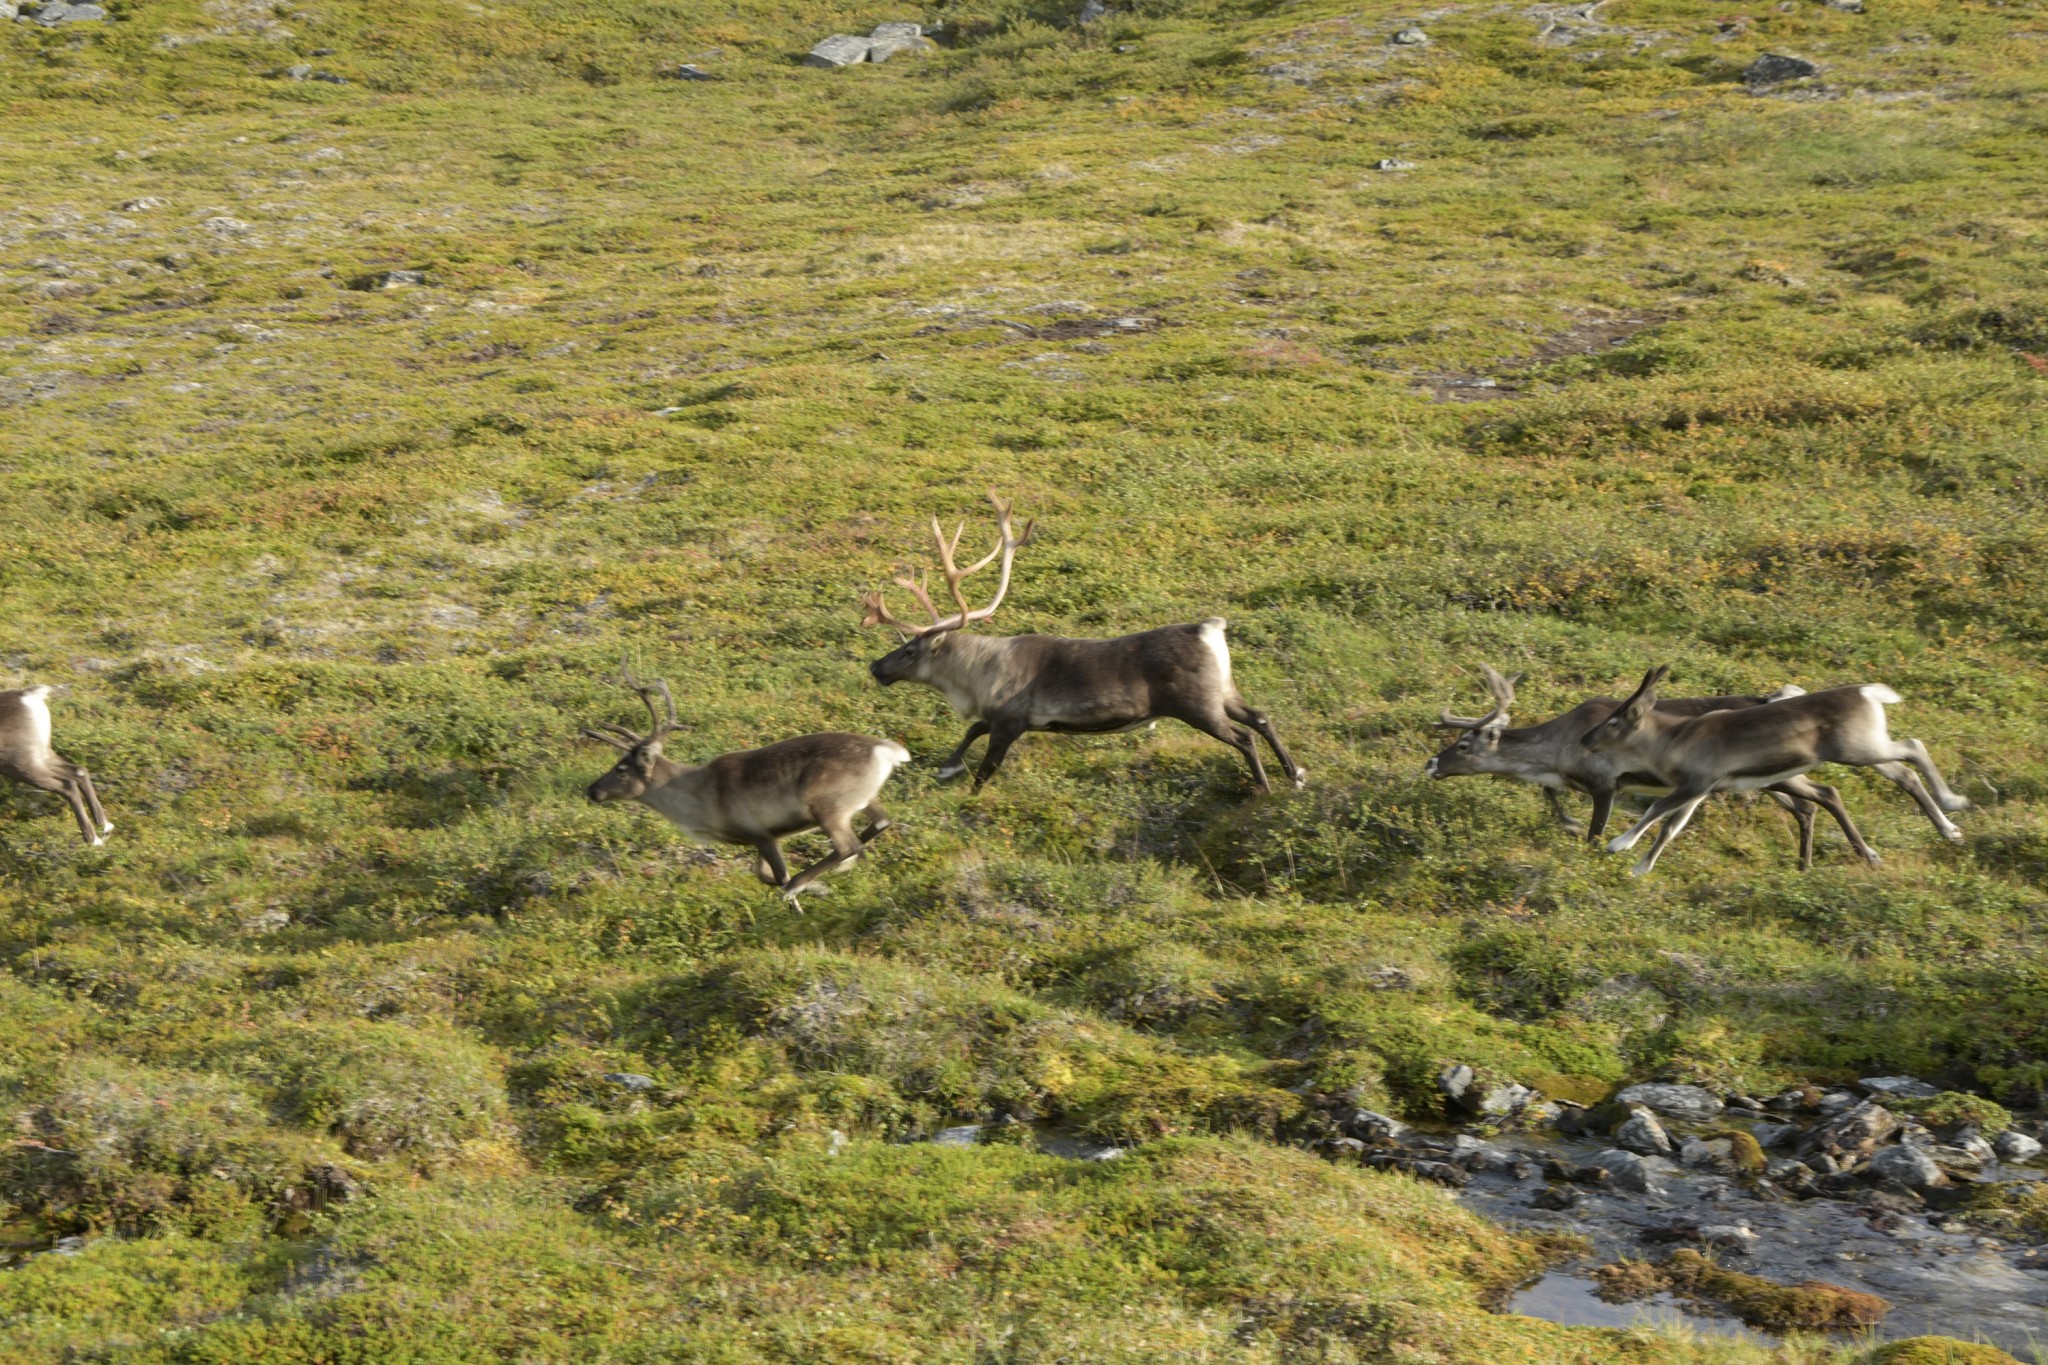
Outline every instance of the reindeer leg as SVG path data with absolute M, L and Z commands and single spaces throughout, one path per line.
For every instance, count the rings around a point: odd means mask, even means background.
M 1648 830 L 1666 817 L 1676 812 L 1687 803 L 1675 792 L 1653 801 L 1630 829 L 1606 844 L 1607 852 L 1621 852 L 1631 849 Z
M 1631 870 L 1631 875 L 1637 877 L 1646 876 L 1652 871 L 1664 847 L 1685 828 L 1694 812 L 1710 793 L 1703 793 L 1682 803 L 1683 808 L 1677 811 L 1665 824 L 1649 851 Z
M 834 852 L 801 871 L 782 888 L 783 893 L 794 905 L 801 892 L 820 876 L 857 859 L 863 850 L 863 841 L 854 831 L 849 813 L 840 810 L 827 813 L 817 812 L 819 826 L 827 833 L 833 843 Z
M 1237 749 L 1247 761 L 1258 789 L 1263 793 L 1270 793 L 1271 788 L 1258 751 L 1256 738 L 1251 731 L 1239 727 L 1224 714 L 1200 715 L 1176 713 L 1176 717 L 1193 727 Z
M 893 825 L 894 821 L 880 805 L 879 802 L 871 802 L 862 810 L 869 822 L 867 827 L 859 836 L 862 843 L 866 844 Z
M 1944 838 L 1957 843 L 1963 839 L 1962 831 L 1947 818 L 1945 811 L 1966 809 L 1970 802 L 1948 790 L 1917 739 L 1894 743 L 1894 748 L 1903 750 L 1910 746 L 1920 755 L 1917 761 L 1904 754 L 1896 754 L 1892 759 L 1871 765 L 1906 791 L 1913 798 Z M 1920 769 L 1920 775 L 1931 778 L 1926 787 L 1918 781 L 1903 780 L 1914 776 L 1913 769 L 1905 765 L 1909 762 Z
M 1558 791 L 1546 786 L 1543 790 L 1548 804 L 1559 823 L 1568 834 L 1575 837 L 1582 835 L 1585 831 L 1584 825 L 1568 813 Z
M 102 835 L 112 833 L 114 828 L 106 816 L 100 802 L 88 771 L 74 765 L 73 772 Z
M 964 737 L 941 766 L 936 775 L 938 781 L 949 781 L 957 778 L 965 773 L 965 757 L 968 749 L 975 741 L 991 731 L 991 726 L 984 720 L 975 720 L 970 726 Z
M 1592 810 L 1588 826 L 1585 832 L 1589 840 L 1596 841 L 1602 836 L 1608 824 L 1616 795 L 1615 789 L 1610 787 L 1602 790 L 1597 790 L 1592 793 Z
M 978 792 L 1001 765 L 1009 749 L 1024 732 L 1022 727 L 1006 725 L 1001 728 L 990 727 L 990 739 L 974 779 L 973 790 Z
M 763 837 L 753 841 L 758 855 L 756 875 L 766 886 L 777 887 L 784 885 L 788 879 L 787 868 L 776 840 L 769 837 Z
M 1306 788 L 1307 782 L 1306 770 L 1297 765 L 1284 746 L 1268 715 L 1250 706 L 1240 698 L 1225 703 L 1226 712 L 1232 720 L 1251 726 L 1272 748 L 1290 781 L 1297 790 Z
M 85 843 L 92 847 L 100 846 L 104 841 L 97 830 L 78 783 L 74 780 L 61 780 L 57 790 L 70 807 Z
M 1810 825 L 1813 805 L 1824 809 L 1834 818 L 1853 850 L 1871 866 L 1879 865 L 1882 859 L 1866 842 L 1841 801 L 1837 790 L 1804 777 L 1797 777 L 1770 789 L 1775 797 L 1783 801 L 1800 800 L 1808 804 L 1806 819 Z M 1811 837 L 1809 833 L 1805 839 L 1810 848 Z M 1802 863 L 1802 870 L 1807 870 L 1809 863 Z

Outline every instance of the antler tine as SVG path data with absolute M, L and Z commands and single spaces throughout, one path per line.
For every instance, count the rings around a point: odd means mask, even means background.
M 934 625 L 945 619 L 931 599 L 928 590 L 928 573 L 919 578 L 899 577 L 894 581 L 913 594 L 929 614 Z
M 870 590 L 860 599 L 863 609 L 862 626 L 872 626 L 886 624 L 906 636 L 915 636 L 926 632 L 930 627 L 921 627 L 903 622 L 888 611 L 879 590 Z
M 1514 685 L 1523 676 L 1520 672 L 1505 678 L 1489 665 L 1482 662 L 1479 666 L 1488 686 L 1488 690 L 1495 700 L 1499 710 L 1504 712 L 1510 708 L 1514 699 Z
M 1478 729 L 1484 727 L 1487 722 L 1486 718 L 1475 718 L 1455 716 L 1447 711 L 1441 711 L 1438 724 L 1447 728 L 1466 729 Z
M 629 656 L 622 656 L 621 677 L 623 684 L 638 694 L 650 713 L 652 729 L 644 739 L 636 739 L 636 743 L 658 740 L 678 727 L 679 717 L 675 703 L 665 680 L 656 679 L 651 683 L 643 683 L 632 676 Z M 654 699 L 657 692 L 665 705 L 666 717 L 657 707 Z
M 604 743 L 628 753 L 637 746 L 637 740 L 633 743 L 628 743 L 614 735 L 603 733 L 594 728 L 585 728 L 581 733 L 584 738 Z

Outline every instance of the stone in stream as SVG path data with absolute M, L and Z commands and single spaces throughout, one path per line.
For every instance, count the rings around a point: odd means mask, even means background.
M 1942 1093 L 1939 1087 L 1909 1076 L 1887 1076 L 1881 1077 L 1861 1078 L 1858 1083 L 1872 1094 L 1893 1099 L 1933 1099 Z
M 1422 1179 L 1460 1189 L 1470 1181 L 1470 1175 L 1466 1170 L 1449 1162 L 1432 1160 L 1396 1153 L 1381 1152 L 1368 1155 L 1366 1164 L 1376 1169 L 1400 1171 Z
M 1673 1149 L 1671 1139 L 1652 1111 L 1642 1106 L 1633 1106 L 1626 1120 L 1616 1127 L 1612 1136 L 1616 1145 L 1628 1151 L 1643 1155 L 1669 1155 Z
M 2043 1146 L 2039 1141 L 2015 1130 L 2009 1129 L 1999 1135 L 1993 1144 L 1996 1155 L 2005 1161 L 2018 1162 L 2030 1161 L 2041 1154 Z
M 1626 1105 L 1642 1105 L 1663 1116 L 1691 1122 L 1707 1122 L 1720 1115 L 1724 1107 L 1722 1101 L 1710 1091 L 1694 1085 L 1663 1083 L 1645 1083 L 1626 1088 L 1616 1096 L 1617 1102 Z
M 1815 1173 L 1805 1164 L 1795 1159 L 1781 1157 L 1773 1159 L 1767 1163 L 1764 1174 L 1769 1179 L 1796 1191 L 1811 1184 Z
M 1868 1155 L 1899 1130 L 1899 1121 L 1890 1111 L 1871 1101 L 1863 1101 L 1852 1106 L 1809 1130 L 1801 1144 L 1801 1153 L 1826 1155 L 1840 1162 L 1854 1162 Z
M 1948 1180 L 1933 1157 L 1920 1148 L 1905 1143 L 1879 1149 L 1872 1155 L 1863 1171 L 1872 1180 L 1894 1181 L 1916 1191 L 1947 1185 Z
M 1536 1096 L 1536 1092 L 1513 1082 L 1484 1079 L 1470 1065 L 1460 1064 L 1446 1069 L 1439 1077 L 1439 1086 L 1448 1099 L 1459 1108 L 1472 1115 L 1503 1116 L 1516 1112 Z
M 1750 1132 L 1760 1146 L 1767 1149 L 1788 1144 L 1800 1134 L 1800 1128 L 1791 1124 L 1763 1123 L 1755 1126 Z
M 1690 1138 L 1679 1148 L 1678 1159 L 1683 1166 L 1725 1172 L 1735 1170 L 1733 1144 L 1728 1138 Z
M 1530 1202 L 1533 1207 L 1556 1211 L 1570 1210 L 1584 1202 L 1584 1193 L 1569 1186 L 1547 1186 L 1533 1194 Z
M 1341 1122 L 1342 1130 L 1351 1137 L 1376 1142 L 1397 1141 L 1410 1130 L 1408 1125 L 1387 1115 L 1361 1108 L 1351 1111 Z
M 1664 1190 L 1655 1182 L 1653 1169 L 1644 1157 L 1616 1148 L 1608 1148 L 1591 1157 L 1589 1164 L 1607 1172 L 1614 1187 L 1642 1194 L 1661 1194 Z

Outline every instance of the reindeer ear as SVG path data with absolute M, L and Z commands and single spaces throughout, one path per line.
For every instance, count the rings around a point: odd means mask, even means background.
M 1637 690 L 1628 700 L 1624 708 L 1630 719 L 1638 719 L 1655 706 L 1657 685 L 1669 672 L 1669 665 L 1657 665 L 1647 672 Z

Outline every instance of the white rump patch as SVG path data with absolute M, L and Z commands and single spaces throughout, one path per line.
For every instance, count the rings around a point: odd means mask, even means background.
M 1898 704 L 1903 701 L 1902 697 L 1889 687 L 1881 684 L 1863 685 L 1859 690 L 1865 699 L 1880 705 Z
M 1807 690 L 1795 684 L 1785 684 L 1765 698 L 1766 703 L 1770 703 L 1807 695 Z
M 51 689 L 46 684 L 25 690 L 20 697 L 22 706 L 29 719 L 31 745 L 40 752 L 48 752 L 52 734 L 51 718 L 46 699 Z
M 910 761 L 911 756 L 906 747 L 894 741 L 885 740 L 877 745 L 876 756 L 887 764 L 887 770 L 892 772 L 894 768 Z
M 1216 659 L 1221 679 L 1227 684 L 1231 678 L 1231 664 L 1225 636 L 1226 622 L 1224 618 L 1214 617 L 1202 622 L 1199 628 L 1200 638 Z

